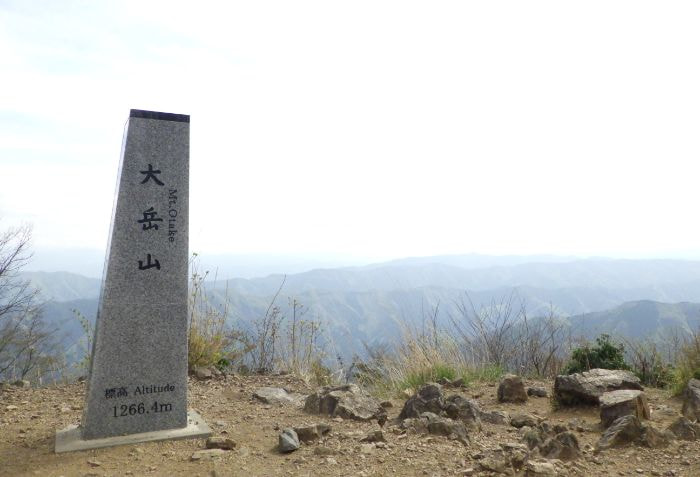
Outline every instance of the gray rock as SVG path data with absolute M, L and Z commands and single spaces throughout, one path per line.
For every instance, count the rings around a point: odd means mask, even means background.
M 684 402 L 682 408 L 681 414 L 692 421 L 700 420 L 700 380 L 696 379 L 690 379 L 683 395 Z
M 544 461 L 527 461 L 525 468 L 525 477 L 557 477 L 557 472 L 555 467 L 552 463 Z
M 499 474 L 508 474 L 512 475 L 513 471 L 505 453 L 504 449 L 493 449 L 486 452 L 482 458 L 479 461 L 478 465 L 481 470 L 487 472 L 493 472 Z
M 208 449 L 204 450 L 195 451 L 190 458 L 190 460 L 195 461 L 206 461 L 213 460 L 220 457 L 226 453 L 226 451 L 221 449 Z
M 700 435 L 700 425 L 696 424 L 685 417 L 681 416 L 668 427 L 668 430 L 678 438 L 678 439 L 690 441 L 696 440 Z
M 276 387 L 260 387 L 253 393 L 253 397 L 266 404 L 286 404 L 294 402 L 294 398 L 284 389 Z
M 522 436 L 522 440 L 527 446 L 531 450 L 533 450 L 540 447 L 543 443 L 543 439 L 540 430 L 536 428 L 524 427 L 520 429 L 526 429 Z
M 211 437 L 207 439 L 206 444 L 207 449 L 216 449 L 231 450 L 235 448 L 237 444 L 233 439 L 225 437 Z
M 376 430 L 371 432 L 361 439 L 360 438 L 360 442 L 386 442 L 386 440 L 384 434 L 382 430 Z
M 463 422 L 439 416 L 433 413 L 426 412 L 421 414 L 418 418 L 407 418 L 402 421 L 401 426 L 405 429 L 409 429 L 419 433 L 427 433 L 435 435 L 447 436 L 449 438 L 458 440 L 465 444 L 469 441 L 466 427 Z
M 522 413 L 512 414 L 510 417 L 510 425 L 514 427 L 519 428 L 526 426 L 533 427 L 537 426 L 539 421 L 536 416 L 530 414 Z
M 440 418 L 429 420 L 427 424 L 429 434 L 445 436 L 450 438 L 459 440 L 466 443 L 468 439 L 466 428 L 463 423 L 447 418 Z
M 505 451 L 508 460 L 511 466 L 517 471 L 521 470 L 525 463 L 528 459 L 530 452 L 527 446 L 520 443 L 509 442 L 507 443 L 501 444 L 501 448 Z
M 639 443 L 647 447 L 655 449 L 667 447 L 674 438 L 675 436 L 669 431 L 662 432 L 656 429 L 650 424 L 643 423 L 642 425 L 643 431 Z
M 299 439 L 294 429 L 290 428 L 286 428 L 279 434 L 278 441 L 278 447 L 279 451 L 283 453 L 287 453 L 292 452 L 298 449 L 300 445 Z
M 194 375 L 196 379 L 201 381 L 213 379 L 213 374 L 211 369 L 207 367 L 196 367 L 194 370 Z
M 379 402 L 367 393 L 363 391 L 354 383 L 340 386 L 325 386 L 306 398 L 304 408 L 306 412 L 363 421 L 377 419 L 381 425 L 386 421 L 386 410 L 380 406 Z
M 604 431 L 596 446 L 596 451 L 617 447 L 627 444 L 636 444 L 645 446 L 651 448 L 660 448 L 668 446 L 674 435 L 670 431 L 662 432 L 659 431 L 649 424 L 643 424 L 637 416 L 633 415 L 627 415 L 619 418 L 613 422 L 611 426 Z
M 602 450 L 620 446 L 626 444 L 639 440 L 642 436 L 644 430 L 638 417 L 631 415 L 627 415 L 619 418 L 612 423 L 603 433 L 596 446 L 597 450 Z
M 494 410 L 495 411 L 481 411 L 479 414 L 480 420 L 491 424 L 502 425 L 510 425 L 510 415 L 506 412 Z
M 443 410 L 445 406 L 445 402 L 441 386 L 436 383 L 429 383 L 424 385 L 412 396 L 406 401 L 399 415 L 399 419 L 416 418 L 425 412 L 430 412 L 436 414 L 440 414 Z
M 519 403 L 526 402 L 528 398 L 522 378 L 516 375 L 508 374 L 501 378 L 497 392 L 498 402 L 510 402 Z
M 462 421 L 468 429 L 481 430 L 481 410 L 477 402 L 473 400 L 467 399 L 457 394 L 455 394 L 448 397 L 444 402 L 443 412 L 449 417 L 453 419 Z
M 547 459 L 559 459 L 565 461 L 577 459 L 580 455 L 580 447 L 576 437 L 573 433 L 566 431 L 568 432 L 562 432 L 549 439 L 539 447 L 540 454 Z
M 294 430 L 296 433 L 299 440 L 307 444 L 320 439 L 325 436 L 329 434 L 331 430 L 331 426 L 324 424 L 317 424 L 312 426 L 299 427 L 295 427 Z
M 602 425 L 605 429 L 618 418 L 627 415 L 633 415 L 641 419 L 650 419 L 650 412 L 646 396 L 643 391 L 635 390 L 618 390 L 604 393 L 599 397 L 600 405 L 600 416 Z
M 624 389 L 643 390 L 639 378 L 629 371 L 619 370 L 593 369 L 586 372 L 569 375 L 560 375 L 555 378 L 554 397 L 561 405 L 591 404 L 589 405 L 598 405 L 600 396 L 606 392 Z
M 516 443 L 506 443 L 497 448 L 487 449 L 482 455 L 476 455 L 479 459 L 479 466 L 482 471 L 493 472 L 500 474 L 512 475 L 518 471 L 519 473 L 529 458 L 529 451 L 526 445 Z
M 315 447 L 313 453 L 318 456 L 329 456 L 337 454 L 337 453 L 338 452 L 333 449 L 327 447 L 321 446 L 317 446 L 319 447 Z
M 480 418 L 481 410 L 476 402 L 465 398 L 458 394 L 454 394 L 445 399 L 440 385 L 435 383 L 430 383 L 423 386 L 412 396 L 406 401 L 399 416 L 399 419 L 416 418 L 426 413 L 447 416 L 452 419 L 461 421 L 468 429 L 481 429 L 481 420 Z
M 546 388 L 544 387 L 528 387 L 527 390 L 527 396 L 540 397 L 544 398 L 548 397 L 548 392 Z

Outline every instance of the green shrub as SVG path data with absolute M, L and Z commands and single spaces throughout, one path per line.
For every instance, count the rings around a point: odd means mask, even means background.
M 673 367 L 658 349 L 658 343 L 652 339 L 646 338 L 647 339 L 625 340 L 626 348 L 626 355 L 632 371 L 640 380 L 643 385 L 661 388 L 665 388 L 671 385 L 674 379 L 674 371 Z
M 679 355 L 677 356 L 675 370 L 673 380 L 672 391 L 674 395 L 680 395 L 684 390 L 688 382 L 691 378 L 700 379 L 700 333 L 694 332 L 681 349 Z
M 498 365 L 487 365 L 479 369 L 470 370 L 462 376 L 467 384 L 474 381 L 489 382 L 495 382 L 500 380 L 500 379 L 506 372 L 504 368 Z
M 595 368 L 612 369 L 630 369 L 624 358 L 624 345 L 612 342 L 610 336 L 606 334 L 601 334 L 596 340 L 596 344 L 592 346 L 586 345 L 582 347 L 574 349 L 569 362 L 564 370 L 564 374 L 572 374 L 590 370 Z
M 634 374 L 639 378 L 643 385 L 661 388 L 666 388 L 672 385 L 675 379 L 675 371 L 672 366 L 659 363 L 655 363 L 650 371 L 644 371 L 633 369 Z
M 310 366 L 309 375 L 307 379 L 313 384 L 318 386 L 322 386 L 329 385 L 333 383 L 333 377 L 330 368 L 324 365 L 320 359 L 316 359 L 310 362 Z

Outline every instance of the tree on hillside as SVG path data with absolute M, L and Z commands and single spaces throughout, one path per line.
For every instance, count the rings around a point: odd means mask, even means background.
M 21 278 L 20 272 L 32 256 L 29 250 L 31 226 L 22 226 L 8 229 L 0 233 L 0 381 L 7 380 L 24 379 L 43 376 L 56 364 L 55 341 L 51 332 L 46 326 L 41 314 L 38 291 L 32 287 L 28 281 Z

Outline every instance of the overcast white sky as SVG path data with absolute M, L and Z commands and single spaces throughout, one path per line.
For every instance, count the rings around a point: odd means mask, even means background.
M 106 246 L 124 122 L 131 108 L 191 114 L 191 250 L 202 253 L 338 255 L 385 259 L 404 256 L 453 253 L 526 254 L 537 253 L 624 256 L 700 256 L 699 174 L 700 125 L 700 3 L 667 1 L 435 2 L 388 1 L 170 2 L 50 2 L 0 1 L 0 227 L 23 221 L 33 223 L 36 247 L 82 247 L 100 249 Z

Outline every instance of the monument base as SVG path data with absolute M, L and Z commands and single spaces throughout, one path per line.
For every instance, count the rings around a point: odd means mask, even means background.
M 185 428 L 163 430 L 86 440 L 82 439 L 79 426 L 73 425 L 56 432 L 55 443 L 55 453 L 59 453 L 92 449 L 154 441 L 210 437 L 212 433 L 210 428 L 199 414 L 193 411 L 188 411 L 188 424 Z

